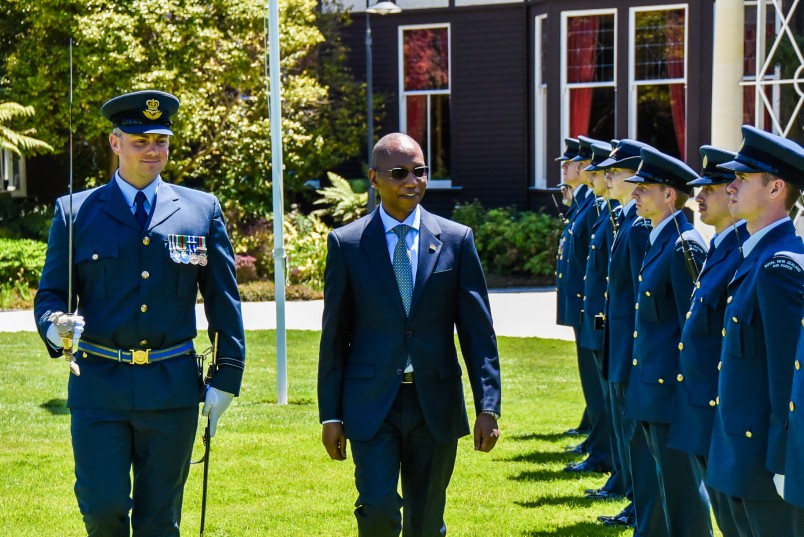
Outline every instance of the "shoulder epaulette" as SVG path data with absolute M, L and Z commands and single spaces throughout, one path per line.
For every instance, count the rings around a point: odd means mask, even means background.
M 652 229 L 652 226 L 648 220 L 643 217 L 639 216 L 634 221 L 632 225 L 632 227 L 643 227 L 648 229 Z
M 797 273 L 804 273 L 804 253 L 800 253 L 789 251 L 778 251 L 763 265 L 763 268 L 772 270 L 777 269 L 785 270 Z

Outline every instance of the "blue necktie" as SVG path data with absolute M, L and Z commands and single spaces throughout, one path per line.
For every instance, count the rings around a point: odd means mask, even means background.
M 143 191 L 138 191 L 135 197 L 135 201 L 136 207 L 134 214 L 135 218 L 140 226 L 140 230 L 144 229 L 148 216 L 148 214 L 145 209 L 145 205 L 146 197 Z
M 393 266 L 394 272 L 406 314 L 409 314 L 410 310 L 413 288 L 412 266 L 410 259 L 410 255 L 405 238 L 411 226 L 401 224 L 394 227 L 392 231 L 397 235 L 398 239 L 394 252 L 393 261 Z

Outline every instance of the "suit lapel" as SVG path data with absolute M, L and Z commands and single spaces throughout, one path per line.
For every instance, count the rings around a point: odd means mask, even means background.
M 155 198 L 155 205 L 152 210 L 152 214 L 148 228 L 149 230 L 155 227 L 164 221 L 181 208 L 178 202 L 179 198 L 174 189 L 169 184 L 162 182 L 159 186 L 157 194 Z
M 99 201 L 101 202 L 100 207 L 102 211 L 112 218 L 127 226 L 139 230 L 140 228 L 133 214 L 115 180 L 113 179 L 102 188 L 98 197 Z
M 441 233 L 440 227 L 434 217 L 422 208 L 421 211 L 421 219 L 419 233 L 419 242 L 418 261 L 416 279 L 411 304 L 411 314 L 423 296 L 423 290 L 429 278 L 432 274 L 435 268 L 442 249 L 442 243 L 439 238 Z
M 643 261 L 642 267 L 640 272 L 644 272 L 645 268 L 656 259 L 659 257 L 670 240 L 670 239 L 678 235 L 673 224 L 668 223 L 648 250 Z
M 385 231 L 378 210 L 375 210 L 367 221 L 360 240 L 360 248 L 372 266 L 377 278 L 385 289 L 394 305 L 402 316 L 406 316 L 404 307 L 396 280 L 388 251 L 388 247 L 385 235 Z

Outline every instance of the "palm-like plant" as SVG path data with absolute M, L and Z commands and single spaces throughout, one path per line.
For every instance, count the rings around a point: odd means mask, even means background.
M 327 173 L 331 186 L 317 190 L 322 197 L 314 202 L 315 205 L 330 205 L 326 208 L 313 211 L 315 215 L 329 214 L 338 222 L 344 224 L 354 221 L 366 214 L 367 193 L 355 193 L 348 180 L 332 172 Z
M 54 151 L 53 147 L 43 141 L 33 138 L 27 135 L 34 133 L 33 129 L 22 132 L 18 132 L 5 125 L 12 119 L 19 116 L 34 116 L 34 108 L 30 106 L 24 106 L 14 102 L 4 102 L 0 104 L 0 150 L 9 150 L 16 154 L 21 156 L 22 150 L 41 150 Z

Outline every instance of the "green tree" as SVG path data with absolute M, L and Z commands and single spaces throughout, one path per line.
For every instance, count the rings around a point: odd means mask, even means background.
M 49 112 L 36 122 L 44 139 L 56 147 L 67 147 L 69 109 L 69 68 L 68 37 L 74 38 L 74 93 L 73 120 L 76 149 L 76 178 L 85 177 L 90 185 L 106 181 L 116 164 L 108 145 L 109 125 L 98 112 L 102 103 L 121 92 L 153 88 L 175 93 L 183 103 L 175 122 L 172 161 L 165 175 L 169 180 L 215 191 L 228 208 L 236 207 L 246 218 L 265 213 L 271 204 L 271 150 L 265 69 L 264 0 L 133 0 L 129 2 L 106 0 L 7 0 L 0 7 L 0 24 L 0 43 L 10 52 L 0 59 L 0 97 L 7 96 Z M 357 84 L 343 66 L 344 47 L 334 30 L 345 18 L 338 9 L 319 9 L 316 0 L 280 0 L 281 59 L 285 181 L 290 200 L 304 189 L 304 183 L 360 152 L 365 114 L 362 109 L 364 86 Z
M 22 150 L 43 150 L 52 151 L 53 149 L 50 145 L 40 140 L 31 137 L 26 134 L 32 134 L 32 131 L 22 132 L 18 132 L 7 125 L 10 121 L 19 116 L 33 116 L 35 111 L 33 107 L 29 106 L 24 106 L 14 102 L 4 102 L 0 104 L 0 149 L 9 150 L 18 155 L 22 155 Z

